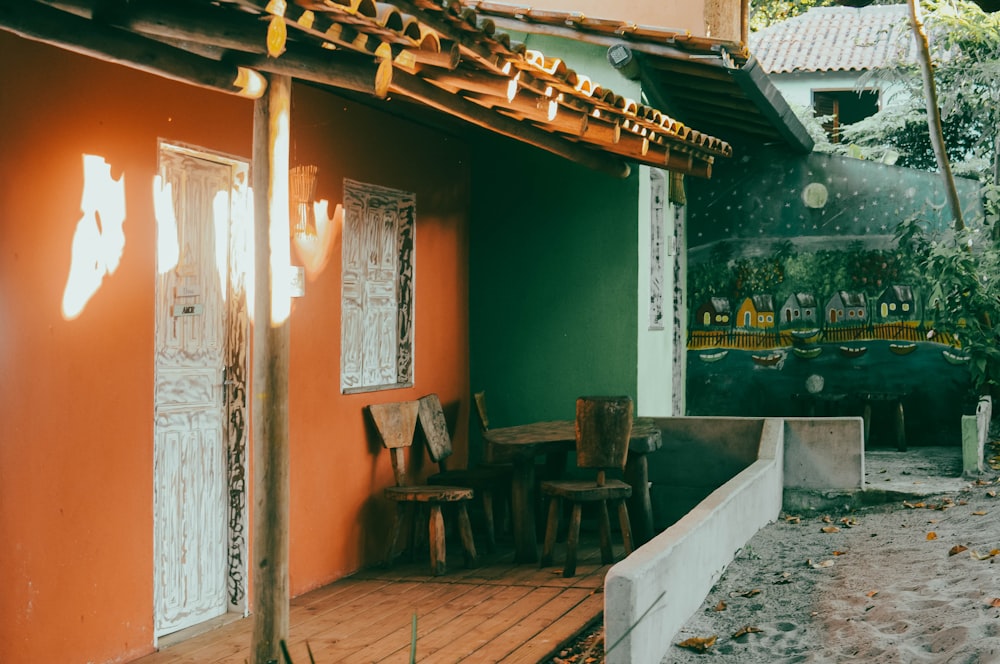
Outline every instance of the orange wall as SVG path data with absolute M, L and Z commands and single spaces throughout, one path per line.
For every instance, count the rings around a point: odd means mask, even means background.
M 152 413 L 155 232 L 151 196 L 159 137 L 248 158 L 251 152 L 252 103 L 90 60 L 0 33 L 6 63 L 0 76 L 0 436 L 0 662 L 123 662 L 152 650 Z M 291 573 L 293 595 L 337 578 L 380 557 L 387 510 L 378 497 L 392 479 L 387 456 L 369 442 L 362 414 L 363 404 L 440 393 L 457 431 L 465 432 L 468 420 L 467 233 L 468 163 L 463 146 L 439 134 L 298 85 L 293 89 L 293 162 L 319 165 L 319 196 L 339 203 L 343 176 L 417 193 L 415 388 L 347 397 L 339 396 L 339 241 L 325 270 L 310 276 L 306 297 L 293 303 L 291 364 Z M 101 155 L 127 186 L 126 246 L 120 264 L 76 319 L 64 321 L 60 308 L 80 206 L 83 154 Z
M 328 265 L 320 273 L 307 276 L 306 297 L 294 301 L 291 325 L 290 414 L 291 458 L 291 591 L 295 595 L 381 559 L 391 512 L 381 495 L 383 488 L 394 483 L 389 458 L 375 437 L 367 435 L 363 407 L 370 403 L 417 398 L 429 392 L 438 392 L 456 435 L 457 461 L 465 455 L 469 412 L 467 223 L 469 187 L 469 158 L 466 146 L 437 132 L 348 103 L 303 85 L 293 90 L 291 164 L 318 165 L 317 197 L 335 204 L 341 202 L 343 177 L 416 193 L 415 262 L 415 386 L 410 389 L 339 396 L 341 242 L 337 232 Z

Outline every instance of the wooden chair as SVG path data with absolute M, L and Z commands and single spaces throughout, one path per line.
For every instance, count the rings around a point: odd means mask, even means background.
M 396 511 L 385 561 L 387 567 L 392 565 L 396 556 L 396 547 L 405 520 L 409 520 L 412 534 L 416 532 L 416 506 L 423 504 L 429 506 L 429 539 L 431 571 L 434 575 L 444 574 L 446 567 L 446 555 L 445 530 L 442 506 L 446 504 L 455 504 L 458 514 L 458 525 L 465 554 L 467 566 L 475 565 L 477 558 L 466 505 L 474 496 L 472 488 L 438 485 L 410 485 L 406 472 L 405 452 L 412 444 L 419 408 L 418 401 L 372 404 L 368 408 L 385 447 L 390 451 L 396 486 L 386 488 L 384 494 L 386 498 L 396 503 Z
M 494 497 L 509 492 L 512 479 L 512 468 L 499 465 L 479 465 L 468 468 L 448 468 L 447 461 L 452 454 L 452 444 L 441 402 L 437 394 L 430 394 L 419 399 L 419 410 L 418 419 L 426 441 L 430 459 L 438 464 L 441 471 L 426 478 L 429 485 L 447 485 L 471 488 L 480 497 L 483 508 L 488 551 L 495 551 L 496 535 L 494 515 Z
M 554 546 L 559 526 L 560 504 L 564 500 L 572 503 L 572 512 L 567 537 L 567 553 L 563 577 L 575 576 L 582 509 L 583 503 L 595 503 L 598 508 L 598 522 L 602 563 L 607 564 L 614 562 L 611 543 L 610 525 L 607 502 L 616 504 L 626 555 L 633 551 L 631 530 L 625 501 L 631 496 L 632 488 L 623 481 L 606 478 L 606 470 L 623 469 L 626 461 L 633 418 L 633 405 L 630 397 L 580 397 L 576 405 L 576 436 L 577 466 L 582 469 L 597 469 L 596 480 L 559 480 L 542 482 L 541 487 L 542 494 L 549 496 L 549 510 L 541 563 L 542 567 L 552 564 Z

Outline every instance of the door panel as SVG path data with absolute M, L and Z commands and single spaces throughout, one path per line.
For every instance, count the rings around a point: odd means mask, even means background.
M 157 281 L 156 324 L 154 462 L 155 611 L 157 636 L 173 632 L 227 612 L 227 588 L 229 511 L 224 392 L 226 288 L 230 199 L 233 183 L 233 166 L 162 146 L 160 157 L 162 179 L 171 188 L 179 256 L 175 267 L 159 266 Z

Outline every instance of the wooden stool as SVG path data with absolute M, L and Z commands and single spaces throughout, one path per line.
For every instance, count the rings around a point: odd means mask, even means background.
M 597 504 L 602 564 L 614 563 L 607 502 L 616 505 L 626 556 L 634 550 L 626 501 L 632 494 L 632 488 L 623 481 L 604 477 L 607 469 L 623 469 L 626 461 L 633 419 L 633 405 L 630 397 L 582 397 L 577 400 L 576 415 L 576 433 L 577 467 L 597 469 L 596 481 L 559 480 L 543 482 L 541 486 L 542 493 L 549 496 L 549 511 L 541 563 L 542 567 L 552 564 L 554 546 L 559 524 L 560 502 L 566 500 L 572 502 L 572 511 L 567 538 L 567 557 L 563 572 L 564 577 L 575 576 L 582 509 L 584 502 Z
M 442 506 L 448 503 L 455 503 L 458 513 L 458 524 L 466 559 L 467 566 L 475 565 L 477 557 L 465 502 L 473 499 L 473 489 L 451 486 L 409 485 L 405 469 L 405 450 L 412 445 L 419 408 L 418 401 L 409 401 L 370 405 L 368 409 L 385 446 L 390 451 L 396 486 L 386 488 L 384 494 L 387 499 L 396 502 L 396 513 L 390 535 L 385 562 L 386 567 L 392 566 L 396 555 L 395 551 L 404 520 L 411 521 L 411 532 L 416 530 L 416 505 L 425 504 L 429 507 L 429 544 L 432 575 L 442 575 L 446 569 L 445 531 Z

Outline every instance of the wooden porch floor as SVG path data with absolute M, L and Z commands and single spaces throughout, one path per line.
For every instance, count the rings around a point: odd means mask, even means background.
M 597 543 L 582 533 L 576 577 L 566 579 L 561 576 L 561 566 L 539 569 L 537 564 L 513 564 L 513 548 L 481 556 L 478 568 L 463 569 L 461 550 L 448 550 L 449 572 L 441 577 L 429 576 L 427 560 L 398 564 L 390 570 L 378 569 L 366 570 L 291 600 L 288 650 L 295 664 L 309 664 L 307 643 L 317 664 L 409 661 L 413 614 L 417 613 L 417 661 L 422 664 L 454 662 L 486 663 L 491 662 L 535 664 L 549 659 L 556 649 L 595 621 L 603 610 L 603 579 L 610 566 L 601 565 Z M 135 660 L 136 664 L 242 664 L 249 661 L 253 616 L 160 649 L 157 653 Z M 556 546 L 557 564 L 562 562 L 563 546 Z M 615 547 L 616 559 L 622 558 L 621 544 Z

